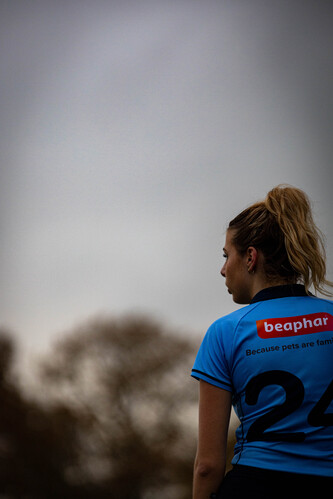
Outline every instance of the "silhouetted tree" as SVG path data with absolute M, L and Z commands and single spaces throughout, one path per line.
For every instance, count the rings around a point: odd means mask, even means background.
M 161 324 L 140 316 L 133 316 L 121 319 L 100 319 L 87 322 L 68 335 L 55 346 L 42 365 L 33 396 L 23 392 L 13 375 L 13 362 L 16 347 L 9 335 L 0 332 L 0 496 L 9 499 L 186 499 L 191 496 L 193 462 L 196 444 L 197 420 L 197 385 L 189 376 L 196 349 L 189 337 L 165 329 Z
M 66 403 L 72 412 L 76 410 L 85 416 L 77 420 L 77 456 L 67 468 L 65 474 L 70 483 L 88 494 L 93 486 L 94 497 L 107 497 L 111 499 L 140 499 L 157 498 L 188 499 L 191 495 L 192 470 L 196 441 L 196 422 L 197 386 L 189 377 L 190 368 L 193 361 L 194 349 L 190 340 L 165 330 L 161 325 L 145 318 L 136 316 L 117 320 L 96 320 L 82 326 L 69 337 L 59 344 L 43 368 L 43 379 L 47 386 L 49 401 Z
M 76 423 L 76 418 L 69 408 L 59 404 L 51 410 L 44 409 L 37 403 L 29 401 L 22 393 L 12 375 L 12 367 L 15 350 L 14 344 L 10 336 L 3 332 L 0 336 L 0 477 L 0 494 L 7 498 L 44 498 L 75 497 L 65 479 L 65 468 L 75 457 L 75 448 L 73 436 Z

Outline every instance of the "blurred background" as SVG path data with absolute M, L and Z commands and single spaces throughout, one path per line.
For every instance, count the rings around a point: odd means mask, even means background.
M 189 498 L 196 429 L 196 383 L 188 379 L 195 352 L 207 327 L 219 316 L 235 309 L 220 276 L 225 229 L 230 219 L 278 183 L 288 183 L 304 189 L 312 200 L 315 220 L 326 236 L 329 278 L 333 280 L 332 175 L 332 140 L 333 110 L 332 3 L 324 0 L 136 0 L 13 0 L 0 2 L 1 132 L 0 224 L 2 239 L 0 260 L 2 348 L 0 352 L 3 418 L 0 424 L 0 493 L 5 497 L 110 497 L 126 499 Z

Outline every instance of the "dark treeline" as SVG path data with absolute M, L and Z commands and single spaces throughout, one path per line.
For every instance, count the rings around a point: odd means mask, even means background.
M 28 394 L 18 385 L 14 371 L 15 344 L 4 332 L 0 337 L 0 496 L 7 499 L 63 498 L 126 499 L 188 499 L 191 495 L 192 470 L 196 444 L 196 430 L 197 384 L 188 377 L 197 346 L 187 337 L 165 329 L 162 325 L 147 318 L 133 316 L 121 319 L 102 319 L 89 321 L 65 337 L 40 364 L 33 392 Z

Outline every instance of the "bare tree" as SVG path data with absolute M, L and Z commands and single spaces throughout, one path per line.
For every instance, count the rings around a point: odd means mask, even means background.
M 15 345 L 9 334 L 1 330 L 0 337 L 0 492 L 1 497 L 34 499 L 41 498 L 71 498 L 75 497 L 76 490 L 68 484 L 65 478 L 66 467 L 75 459 L 74 429 L 76 425 L 76 415 L 65 405 L 59 404 L 51 410 L 42 407 L 37 403 L 28 400 L 19 387 L 13 374 L 13 361 L 15 353 Z
M 158 323 L 140 316 L 131 316 L 120 320 L 108 319 L 95 320 L 83 325 L 56 346 L 52 356 L 43 366 L 43 380 L 47 389 L 48 401 L 67 403 L 71 410 L 82 415 L 77 420 L 78 448 L 77 457 L 66 470 L 66 477 L 73 486 L 87 491 L 94 487 L 94 497 L 105 497 L 119 499 L 150 499 L 158 498 L 187 499 L 191 494 L 192 470 L 196 441 L 196 421 L 197 387 L 189 376 L 195 348 L 190 340 L 167 330 Z

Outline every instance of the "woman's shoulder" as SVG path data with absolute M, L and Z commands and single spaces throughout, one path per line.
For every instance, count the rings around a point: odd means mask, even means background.
M 253 303 L 255 304 L 250 304 L 243 307 L 223 316 L 222 316 L 214 321 L 211 326 L 213 328 L 221 328 L 229 326 L 234 326 L 256 308 L 258 307 L 259 303 Z

